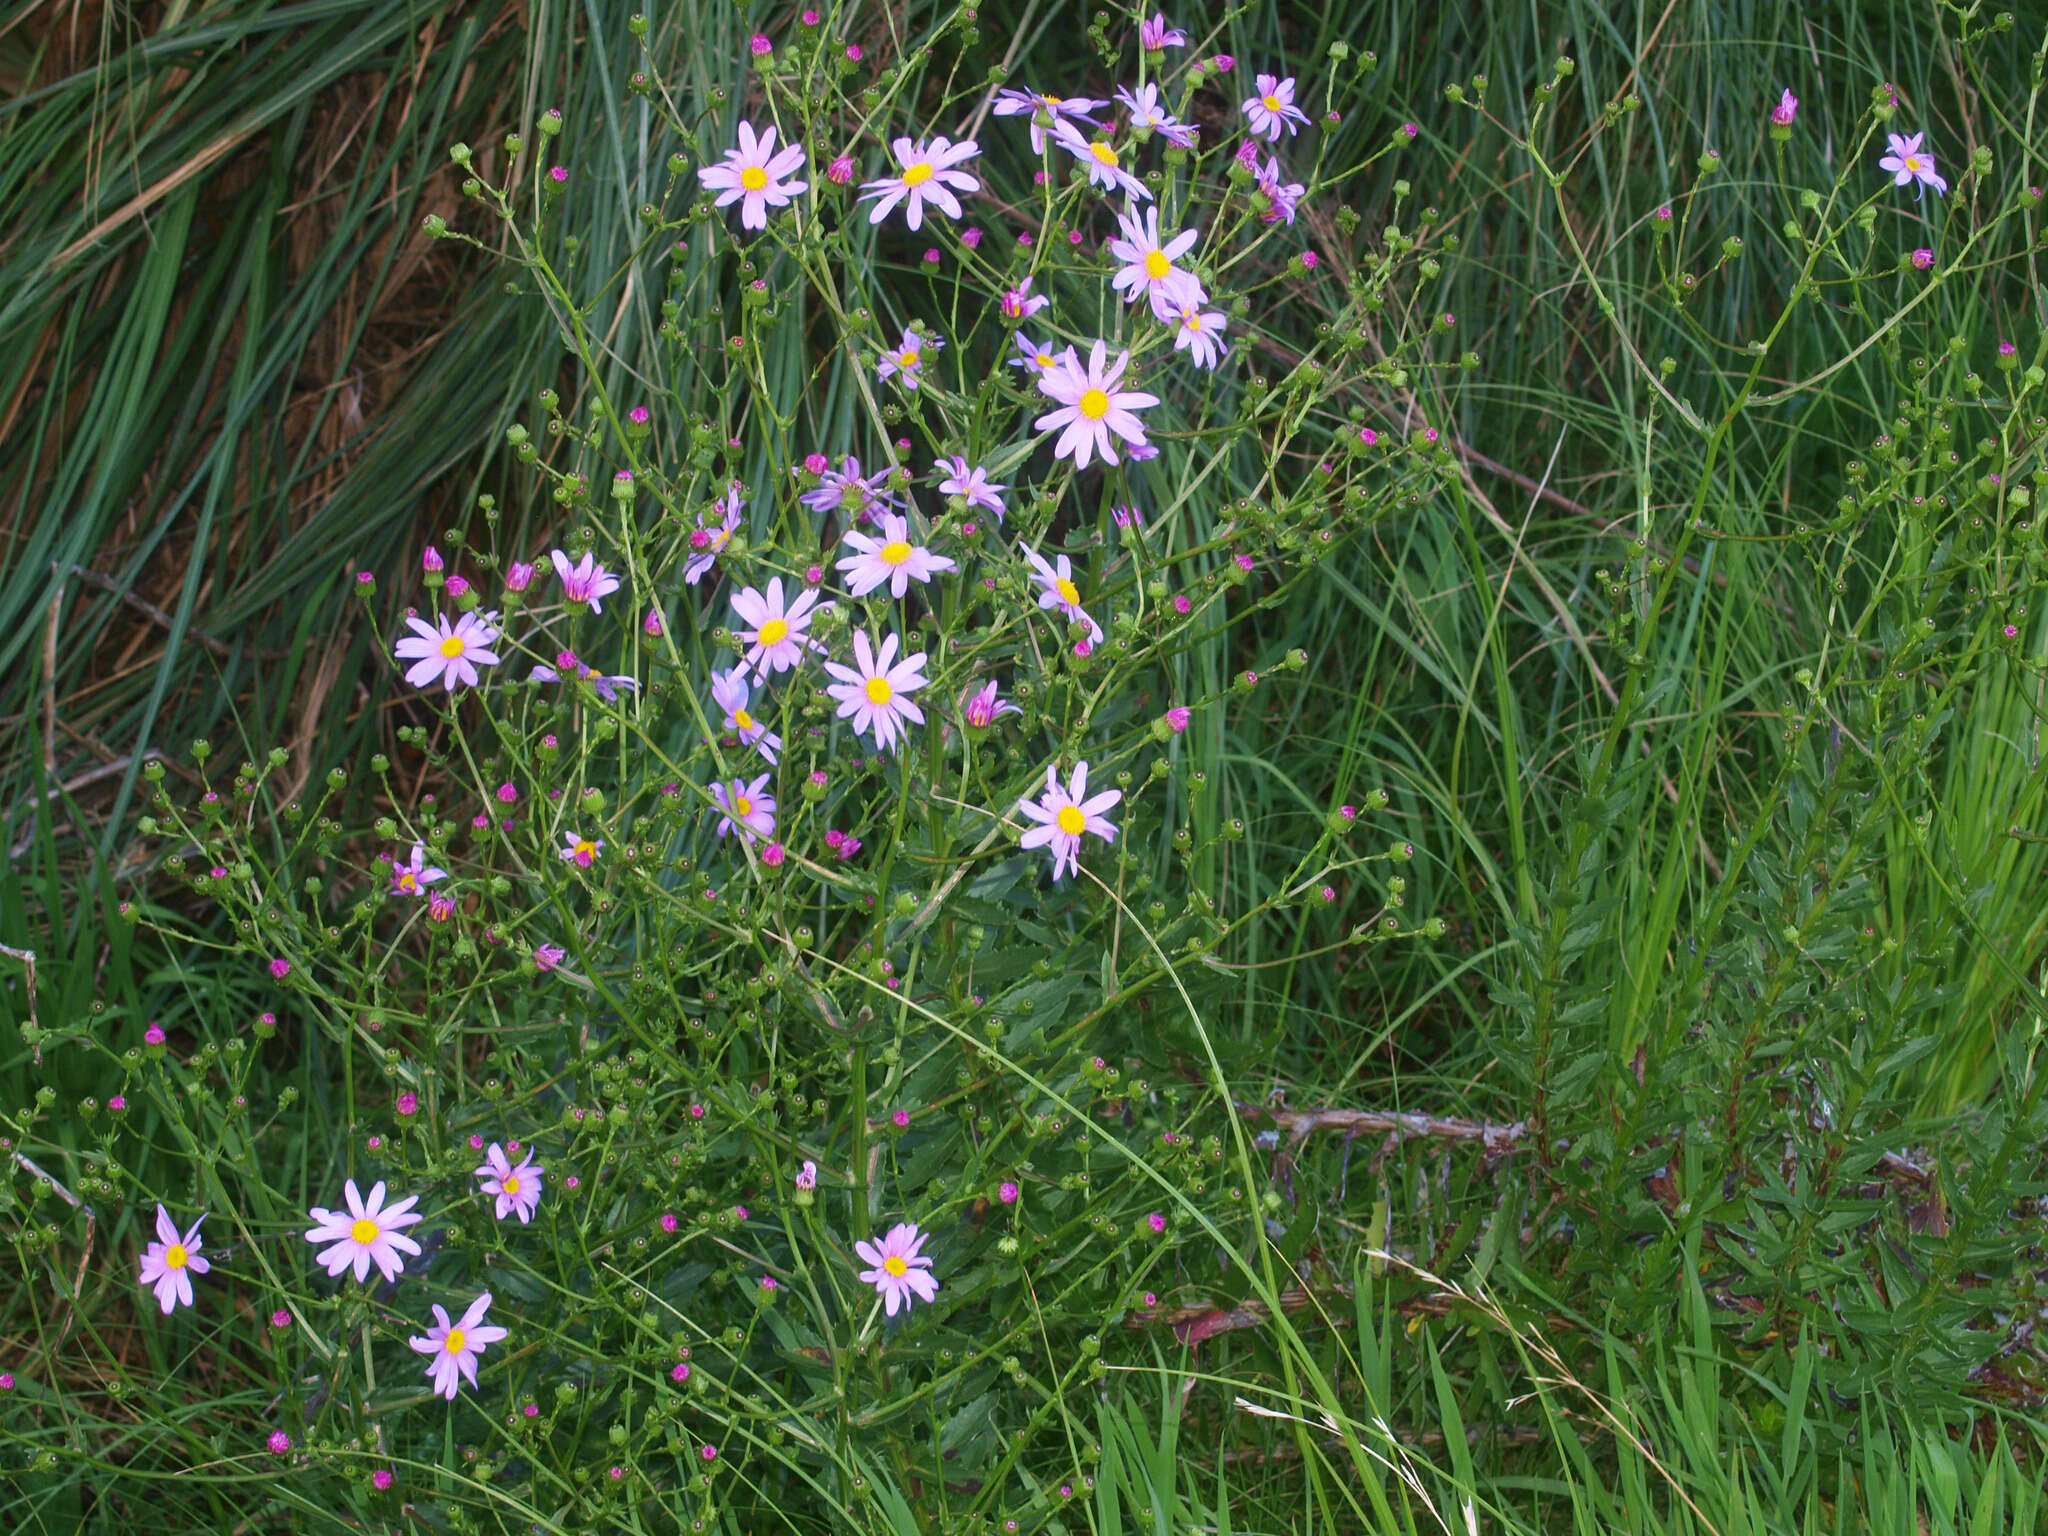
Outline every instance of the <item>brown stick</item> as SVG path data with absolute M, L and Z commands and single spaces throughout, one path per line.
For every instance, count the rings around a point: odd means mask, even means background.
M 1523 1138 L 1528 1127 L 1525 1121 L 1503 1124 L 1404 1112 L 1339 1109 L 1298 1110 L 1239 1101 L 1233 1106 L 1245 1118 L 1264 1116 L 1289 1133 L 1289 1146 L 1297 1146 L 1316 1130 L 1339 1129 L 1350 1135 L 1387 1135 L 1397 1138 L 1424 1138 L 1482 1142 L 1489 1157 L 1507 1152 Z

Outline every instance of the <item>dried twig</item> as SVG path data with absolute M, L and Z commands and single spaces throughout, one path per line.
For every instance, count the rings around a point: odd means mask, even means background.
M 1420 1138 L 1482 1142 L 1488 1157 L 1501 1155 L 1512 1149 L 1527 1132 L 1527 1121 L 1504 1124 L 1403 1112 L 1339 1109 L 1291 1110 L 1281 1106 L 1238 1102 L 1234 1105 L 1239 1114 L 1248 1118 L 1265 1116 L 1288 1133 L 1289 1147 L 1296 1147 L 1317 1130 L 1342 1130 L 1348 1135 L 1386 1135 L 1395 1138 Z
M 36 968 L 37 958 L 33 950 L 19 949 L 0 942 L 0 953 L 21 963 L 25 967 L 27 1016 L 32 1032 L 32 1056 L 34 1065 L 39 1066 L 43 1063 L 40 1052 L 40 1034 L 36 1027 Z

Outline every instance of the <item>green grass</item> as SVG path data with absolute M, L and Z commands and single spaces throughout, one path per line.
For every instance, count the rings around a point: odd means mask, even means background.
M 1334 913 L 1279 905 L 1237 936 L 1195 1022 L 1167 1006 L 1100 1020 L 1101 1035 L 1179 1096 L 1165 1120 L 1236 1145 L 1220 1094 L 1529 1124 L 1511 1158 L 1451 1142 L 1319 1134 L 1229 1159 L 1273 1239 L 1224 1214 L 1237 1267 L 1176 1277 L 1220 1307 L 1305 1282 L 1309 1303 L 1185 1351 L 1165 1328 L 1105 1330 L 1106 1390 L 1067 1376 L 1086 1297 L 1055 1306 L 1032 1375 L 1033 1431 L 1095 1477 L 1057 1517 L 1065 1530 L 1452 1530 L 1609 1531 L 2038 1530 L 2044 1358 L 2022 1320 L 2039 1307 L 2043 887 L 2041 538 L 2006 501 L 1987 530 L 1911 502 L 1975 478 L 1908 453 L 1888 494 L 1840 512 L 1877 434 L 1949 416 L 1963 459 L 1987 436 L 2010 484 L 2034 474 L 2039 398 L 2011 407 L 1990 349 L 2008 335 L 2038 364 L 2037 215 L 1999 216 L 2038 181 L 2040 19 L 1958 48 L 1988 18 L 1929 5 L 1543 4 L 1383 11 L 1267 5 L 1182 23 L 1209 49 L 1342 85 L 1302 234 L 1340 273 L 1371 257 L 1388 222 L 1425 237 L 1440 273 L 1404 266 L 1380 332 L 1455 313 L 1439 356 L 1480 362 L 1369 379 L 1310 426 L 1308 443 L 1338 442 L 1354 406 L 1394 437 L 1427 420 L 1451 450 L 1281 602 L 1179 658 L 1191 697 L 1300 647 L 1309 664 L 1202 718 L 1181 749 L 1211 786 L 1192 808 L 1200 886 L 1228 914 L 1268 901 L 1337 801 L 1390 797 L 1358 836 L 1413 844 L 1413 858 L 1346 878 Z M 398 570 L 448 529 L 525 548 L 569 525 L 502 445 L 541 387 L 616 392 L 664 358 L 656 289 L 618 281 L 674 145 L 627 86 L 630 6 L 535 7 L 525 31 L 487 10 L 361 4 L 151 13 L 85 39 L 25 8 L 0 33 L 1 484 L 0 797 L 15 877 L 0 886 L 0 940 L 39 954 L 39 1025 L 125 1047 L 155 1017 L 202 1041 L 241 1038 L 264 997 L 239 959 L 127 926 L 117 903 L 221 940 L 225 921 L 141 860 L 133 833 L 146 753 L 162 752 L 189 799 L 195 735 L 229 761 L 286 745 L 282 782 L 310 804 L 331 764 L 372 785 L 368 759 L 429 718 L 387 686 L 369 625 L 418 593 L 349 594 L 352 569 Z M 0 1298 L 0 1354 L 62 1395 L 0 1402 L 0 1434 L 19 1468 L 10 1524 L 57 1532 L 163 1506 L 191 1528 L 317 1518 L 247 1450 L 269 1410 L 258 1309 L 167 1346 L 133 1303 L 142 1193 L 203 1194 L 167 1115 L 147 1111 L 117 1176 L 70 1105 L 108 1092 L 109 1058 L 24 1041 L 0 1058 L 0 1110 L 55 1097 L 19 1145 L 102 1213 L 91 1227 L 17 1169 L 8 1226 L 57 1225 Z M 584 379 L 522 274 L 418 231 L 429 211 L 476 226 L 443 156 L 450 140 L 489 145 L 559 104 L 574 181 L 549 214 L 557 252 L 571 236 L 604 365 Z M 1952 198 L 1880 197 L 1872 276 L 1798 309 L 1757 372 L 1741 349 L 1787 312 L 1789 186 L 1876 191 L 1878 147 L 1853 128 L 1883 79 L 1943 156 Z M 280 1214 L 386 1091 L 373 1070 L 310 1033 L 249 1054 L 262 1103 L 295 1089 L 294 1123 L 267 1154 Z M 807 406 L 785 441 L 750 435 L 749 480 L 861 430 L 864 383 L 809 313 L 770 337 L 765 376 Z M 704 4 L 653 15 L 648 47 L 706 145 L 745 85 L 739 14 Z M 1080 43 L 1089 8 L 983 4 L 982 44 L 951 90 L 1007 56 L 1013 84 L 1103 80 Z M 979 1496 L 914 1483 L 875 1453 L 841 1456 L 871 1487 L 852 1529 L 947 1529 Z M 1270 483 L 1241 448 L 1188 498 L 1192 545 Z M 675 416 L 735 434 L 756 419 L 705 370 L 669 369 Z M 883 263 L 866 300 L 887 318 L 949 314 L 942 284 Z M 1396 871 L 1405 922 L 1444 921 L 1435 944 L 1331 945 L 1384 911 Z M 953 13 L 919 6 L 841 21 L 877 57 Z M 1315 341 L 1308 319 L 1245 344 L 1276 382 Z M 409 779 L 334 807 L 358 831 L 432 787 Z M 987 122 L 991 182 L 1026 175 L 1021 130 Z M 211 1417 L 138 1410 L 164 1375 L 187 1380 Z M 996 1464 L 994 1420 L 933 1423 L 985 1464 Z M 1770 142 L 1764 114 L 1786 84 L 1803 100 L 1792 141 Z M 1561 51 L 1577 62 L 1531 136 L 1531 95 Z M 1889 274 L 1897 252 L 1926 244 L 1949 277 Z M 451 1499 L 488 1528 L 539 1514 Z M 1379 54 L 1370 74 L 1326 60 L 1333 41 Z M 1992 147 L 1993 175 L 1963 186 L 1965 145 Z M 1682 257 L 1650 229 L 1664 203 L 1678 211 Z M 563 1471 L 605 1455 L 593 1418 Z M 1485 74 L 1484 113 L 1443 100 Z M 1604 104 L 1634 90 L 1641 109 L 1599 128 Z

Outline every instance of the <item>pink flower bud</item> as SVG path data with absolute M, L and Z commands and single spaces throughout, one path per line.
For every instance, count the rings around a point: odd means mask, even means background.
M 751 53 L 756 57 L 765 57 L 771 54 L 773 45 L 770 39 L 762 34 L 756 34 L 751 37 L 749 45 Z
M 444 559 L 434 546 L 429 545 L 424 548 L 422 554 L 422 566 L 424 571 L 428 573 L 439 573 L 444 570 Z
M 659 608 L 650 608 L 643 624 L 643 629 L 646 635 L 651 638 L 660 638 L 664 632 L 664 626 Z
M 827 179 L 835 185 L 844 186 L 852 180 L 855 173 L 855 166 L 852 157 L 847 154 L 842 154 L 830 162 L 827 169 Z
M 785 851 L 783 845 L 778 841 L 769 843 L 760 856 L 762 863 L 772 868 L 780 867 L 785 862 Z
M 1165 714 L 1165 719 L 1170 729 L 1177 734 L 1185 732 L 1191 721 L 1191 709 L 1186 706 L 1175 706 L 1168 709 Z
M 535 575 L 535 565 L 522 562 L 514 562 L 507 570 L 505 577 L 505 587 L 508 592 L 521 593 L 527 590 Z

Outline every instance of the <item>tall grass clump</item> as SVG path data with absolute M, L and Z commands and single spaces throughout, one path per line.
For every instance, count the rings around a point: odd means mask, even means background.
M 450 383 L 428 516 L 325 517 L 326 571 L 276 658 L 235 658 L 195 740 L 154 752 L 168 649 L 129 764 L 140 816 L 106 805 L 101 856 L 44 759 L 4 932 L 59 958 L 13 992 L 6 1206 L 19 1280 L 0 1307 L 0 1418 L 23 1528 L 946 1531 L 2039 1529 L 2041 758 L 2047 352 L 2031 292 L 2044 173 L 2030 147 L 2044 56 L 1977 9 L 1861 11 L 1823 34 L 1740 8 L 1681 18 L 1560 4 L 1523 19 L 1393 13 L 1369 40 L 1337 8 L 1169 17 L 1037 7 L 533 13 L 516 83 L 447 76 L 465 142 L 406 168 L 432 270 L 472 275 L 423 374 Z M 295 731 L 258 679 L 272 660 L 350 696 L 348 720 Z

